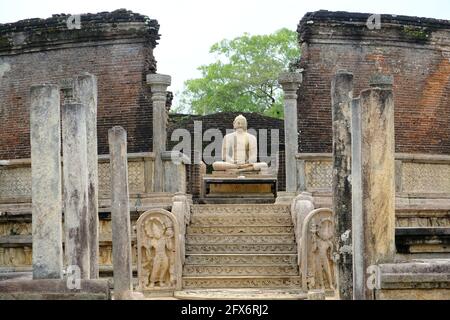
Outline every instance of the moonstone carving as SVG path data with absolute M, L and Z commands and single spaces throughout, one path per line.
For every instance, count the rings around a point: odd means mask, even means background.
M 162 209 L 157 209 L 148 211 L 141 215 L 137 222 L 138 262 L 138 269 L 139 289 L 142 291 L 173 290 L 177 290 L 181 289 L 181 272 L 179 234 L 179 224 L 176 218 L 172 213 Z

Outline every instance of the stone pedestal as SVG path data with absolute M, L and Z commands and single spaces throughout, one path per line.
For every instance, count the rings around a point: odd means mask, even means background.
M 378 264 L 392 261 L 395 251 L 395 186 L 394 137 L 394 106 L 392 89 L 375 87 L 361 92 L 360 99 L 355 101 L 352 107 L 352 218 L 354 281 L 354 299 L 373 299 L 373 294 L 367 287 L 368 267 Z
M 74 85 L 74 96 L 76 100 L 86 107 L 86 125 L 87 147 L 88 183 L 88 218 L 89 224 L 88 228 L 89 238 L 90 262 L 90 279 L 96 279 L 99 277 L 98 262 L 99 251 L 98 234 L 99 223 L 98 210 L 98 159 L 97 136 L 97 80 L 95 76 L 90 74 L 84 74 L 75 78 Z
M 243 177 L 236 177 L 225 176 L 223 177 L 207 175 L 203 179 L 203 184 L 205 200 L 212 200 L 208 203 L 215 199 L 219 202 L 230 203 L 235 203 L 259 200 L 265 203 L 272 202 L 276 199 L 277 191 L 277 178 L 268 176 L 264 177 L 253 176 Z
M 62 228 L 61 170 L 60 147 L 61 143 L 60 118 L 60 100 L 59 87 L 55 85 L 40 85 L 31 87 L 30 126 L 32 177 L 32 213 L 33 279 L 62 279 L 63 260 L 62 255 Z
M 161 155 L 166 150 L 167 136 L 166 132 L 168 119 L 166 107 L 167 88 L 171 83 L 171 78 L 169 75 L 157 74 L 149 74 L 147 77 L 147 83 L 150 85 L 152 93 L 153 117 L 153 151 L 155 155 L 154 180 L 154 192 L 163 192 L 164 188 L 164 174 L 163 161 Z
M 65 249 L 66 262 L 68 266 L 74 266 L 80 269 L 82 279 L 90 279 L 90 273 L 89 228 L 88 211 L 88 178 L 87 155 L 86 120 L 85 105 L 74 103 L 63 105 L 62 112 L 63 161 L 63 172 L 64 182 L 63 186 L 64 204 Z
M 126 297 L 132 289 L 131 241 L 131 229 L 129 205 L 128 177 L 127 156 L 127 137 L 126 132 L 121 126 L 117 126 L 110 129 L 108 133 L 110 156 L 111 184 L 111 211 L 112 233 L 113 260 L 114 280 L 114 296 L 118 299 Z
M 339 252 L 339 260 L 337 264 L 337 276 L 339 296 L 341 300 L 352 300 L 352 255 L 350 250 L 345 249 L 351 247 L 352 242 L 351 237 L 352 202 L 351 191 L 351 109 L 353 94 L 353 74 L 342 70 L 337 72 L 332 81 L 331 86 L 332 119 L 333 139 L 333 175 L 332 180 L 333 208 L 335 220 L 335 242 L 337 245 L 336 251 Z
M 297 90 L 302 81 L 302 74 L 300 73 L 285 72 L 285 73 L 280 74 L 278 81 L 284 90 L 284 119 L 285 141 L 285 157 L 286 179 L 286 192 L 296 192 L 297 188 L 297 180 L 296 155 L 298 151 L 297 100 Z

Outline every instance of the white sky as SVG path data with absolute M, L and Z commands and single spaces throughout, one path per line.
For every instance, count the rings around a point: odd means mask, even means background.
M 176 93 L 182 90 L 184 81 L 188 79 L 198 77 L 200 73 L 195 69 L 201 65 L 210 63 L 214 59 L 209 53 L 209 47 L 214 43 L 226 38 L 230 39 L 241 35 L 245 32 L 252 34 L 267 34 L 284 27 L 295 30 L 298 23 L 306 12 L 322 9 L 336 11 L 344 11 L 397 14 L 445 19 L 450 19 L 450 0 L 358 0 L 312 0 L 308 1 L 300 0 L 167 0 L 146 0 L 142 1 L 132 0 L 61 0 L 57 1 L 43 0 L 0 0 L 0 24 L 28 18 L 46 18 L 58 13 L 78 14 L 83 13 L 93 13 L 124 8 L 157 19 L 160 25 L 161 38 L 154 53 L 158 63 L 158 72 L 172 75 L 172 86 L 168 89 Z

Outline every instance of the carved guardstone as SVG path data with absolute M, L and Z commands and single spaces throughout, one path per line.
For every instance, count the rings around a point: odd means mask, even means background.
M 154 209 L 143 213 L 138 220 L 136 225 L 137 233 L 138 265 L 138 287 L 144 294 L 163 295 L 173 295 L 173 291 L 180 290 L 182 285 L 181 278 L 182 273 L 180 253 L 179 228 L 179 223 L 173 213 L 162 209 Z
M 303 221 L 301 243 L 301 261 L 300 259 L 302 282 L 302 287 L 305 291 L 314 289 L 331 290 L 334 292 L 336 284 L 335 275 L 335 270 L 333 258 L 334 244 L 334 215 L 331 209 L 324 208 L 320 208 L 310 212 Z

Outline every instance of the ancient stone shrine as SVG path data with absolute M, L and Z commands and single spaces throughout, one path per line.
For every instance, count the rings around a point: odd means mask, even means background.
M 228 112 L 206 115 L 169 114 L 173 94 L 168 90 L 172 76 L 158 73 L 153 52 L 160 38 L 158 21 L 123 9 L 115 11 L 80 15 L 85 28 L 68 30 L 69 15 L 55 15 L 48 19 L 33 19 L 0 25 L 0 116 L 3 123 L 0 139 L 0 299 L 296 299 L 439 299 L 450 300 L 450 140 L 449 82 L 450 21 L 381 14 L 382 29 L 366 27 L 372 14 L 320 11 L 307 13 L 297 27 L 302 57 L 276 79 L 284 95 L 284 120 L 253 113 Z M 212 128 L 221 138 L 212 161 L 208 160 L 203 143 Z M 180 129 L 189 136 L 189 152 L 172 146 Z M 268 130 L 281 131 L 280 138 L 268 134 Z

